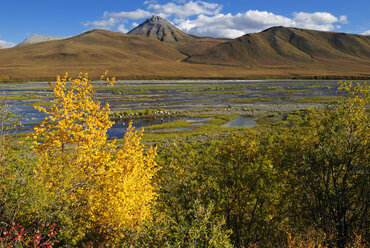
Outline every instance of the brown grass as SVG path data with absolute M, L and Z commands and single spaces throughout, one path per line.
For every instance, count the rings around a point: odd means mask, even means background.
M 205 64 L 208 63 L 225 64 L 225 61 L 205 56 L 208 60 L 195 63 L 180 62 L 187 57 L 177 50 L 173 45 L 169 45 L 154 39 L 140 36 L 128 35 L 100 30 L 93 30 L 68 39 L 40 43 L 0 50 L 0 75 L 6 75 L 13 81 L 38 80 L 53 80 L 56 75 L 61 75 L 68 71 L 71 75 L 76 75 L 80 72 L 89 72 L 91 79 L 97 79 L 105 70 L 109 70 L 110 75 L 114 75 L 119 79 L 150 79 L 215 78 L 222 79 L 226 78 L 245 79 L 298 78 L 370 78 L 370 66 L 365 58 L 354 58 L 350 63 L 347 55 L 336 59 L 335 62 L 327 58 L 316 59 L 316 63 L 296 63 L 256 64 L 248 64 L 229 66 Z M 184 53 L 203 53 L 213 46 L 218 47 L 224 45 L 223 40 L 208 38 L 194 39 L 194 44 L 190 43 L 178 48 Z M 263 41 L 263 46 L 269 47 L 267 41 Z M 231 51 L 229 57 L 233 58 Z M 267 49 L 266 56 L 270 53 Z
M 370 69 L 370 36 L 336 33 L 292 28 L 274 27 L 259 33 L 249 34 L 233 40 L 219 44 L 209 48 L 200 54 L 195 54 L 185 60 L 189 62 L 211 64 L 218 64 L 254 67 L 260 68 L 266 66 L 270 66 L 274 67 L 283 66 L 289 67 L 297 69 L 297 75 L 301 75 L 302 72 L 301 67 L 306 71 L 311 71 L 313 70 L 324 71 L 329 74 L 342 72 L 347 73 L 353 72 L 354 74 L 369 73 Z

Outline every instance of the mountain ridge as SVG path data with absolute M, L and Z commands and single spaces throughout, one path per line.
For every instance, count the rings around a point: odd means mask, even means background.
M 41 42 L 0 50 L 0 74 L 11 80 L 49 80 L 67 71 L 71 73 L 88 72 L 90 76 L 98 78 L 106 69 L 118 78 L 134 79 L 145 78 L 244 78 L 252 79 L 265 78 L 338 78 L 342 77 L 351 78 L 370 78 L 370 36 L 292 28 L 279 26 L 270 28 L 258 33 L 247 34 L 235 39 L 221 39 L 192 36 L 181 31 L 188 39 L 171 40 L 174 36 L 149 36 L 155 31 L 147 29 L 147 33 L 133 32 L 126 34 L 96 29 L 68 38 L 57 40 Z M 171 31 L 166 29 L 168 20 L 152 17 L 147 19 L 158 25 L 157 30 Z
M 211 63 L 241 66 L 252 65 L 276 65 L 282 63 L 289 64 L 304 63 L 308 64 L 327 61 L 327 63 L 335 65 L 337 60 L 342 60 L 361 62 L 370 65 L 370 36 L 357 35 L 353 34 L 330 32 L 296 28 L 288 28 L 279 26 L 270 28 L 258 33 L 247 34 L 232 40 L 217 45 L 209 48 L 201 54 L 191 56 L 185 60 L 194 63 Z

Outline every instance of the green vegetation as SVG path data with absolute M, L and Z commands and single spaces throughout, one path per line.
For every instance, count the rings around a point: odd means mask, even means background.
M 174 82 L 165 84 L 156 84 L 154 83 L 149 85 L 145 84 L 132 84 L 114 86 L 110 88 L 105 87 L 98 84 L 94 88 L 98 91 L 112 91 L 116 94 L 120 93 L 123 94 L 145 94 L 149 93 L 153 90 L 155 90 L 159 93 L 168 93 L 169 90 L 180 90 L 195 94 L 230 94 L 249 89 L 265 89 L 272 93 L 303 93 L 308 91 L 306 90 L 294 90 L 294 89 L 303 87 L 308 88 L 315 88 L 332 87 L 332 83 L 325 83 L 321 82 L 313 83 L 301 83 L 287 80 L 284 82 L 263 82 L 263 81 L 256 83 L 251 82 L 246 85 L 240 83 L 224 84 L 220 83 L 214 84 L 207 84 L 185 83 L 187 82 L 179 83 Z
M 236 95 L 244 95 L 249 93 L 251 93 L 247 91 L 246 92 L 247 88 L 246 86 L 242 86 L 233 88 L 234 90 L 235 91 L 222 90 L 218 90 L 212 91 L 214 90 L 207 91 L 209 90 L 205 90 L 202 92 L 195 92 L 191 94 L 193 95 L 212 95 L 210 94 L 221 95 L 227 94 Z M 270 90 L 267 86 L 266 88 L 259 88 L 262 89 L 267 89 L 266 93 L 267 91 L 268 93 L 283 94 L 293 94 L 309 92 L 309 90 L 308 89 L 302 90 L 293 90 L 283 89 L 279 90 L 279 89 L 274 90 Z M 249 87 L 253 88 L 253 85 Z M 254 87 L 254 89 L 257 89 L 257 87 Z
M 40 97 L 30 94 L 20 94 L 18 95 L 0 95 L 0 101 L 11 100 L 23 100 L 36 99 Z
M 221 125 L 225 124 L 237 117 L 237 115 L 220 115 L 205 115 L 194 115 L 191 117 L 188 116 L 187 118 L 207 118 L 212 117 L 213 119 L 201 123 L 205 125 L 199 125 L 194 126 L 193 123 L 182 120 L 175 121 L 168 123 L 153 125 L 145 127 L 145 132 L 143 136 L 143 142 L 152 142 L 156 143 L 175 139 L 190 138 L 198 139 L 199 136 L 207 135 L 209 139 L 213 137 L 223 133 L 242 131 L 246 129 L 237 127 L 233 128 L 227 127 L 221 127 Z M 185 129 L 188 127 L 193 127 L 190 129 Z
M 252 97 L 248 98 L 246 97 L 244 98 L 236 98 L 228 99 L 225 101 L 236 103 L 253 103 L 264 102 L 268 102 L 280 100 L 280 98 L 276 97 Z
M 123 119 L 125 118 L 132 119 L 136 117 L 144 118 L 161 117 L 159 116 L 178 115 L 182 113 L 178 112 L 168 111 L 162 108 L 158 108 L 160 109 L 153 109 L 133 110 L 126 110 L 112 113 L 110 116 L 113 119 Z
M 286 94 L 304 93 L 309 92 L 309 90 L 308 89 L 300 90 L 284 89 L 274 89 L 272 90 L 268 90 L 269 93 L 273 93 Z M 322 87 L 321 85 L 320 87 Z
M 130 89 L 124 89 L 121 87 L 115 87 L 114 90 L 114 94 L 144 94 L 149 93 L 151 92 L 147 89 L 134 90 Z M 106 87 L 100 87 L 99 90 L 104 90 L 102 91 L 106 90 Z
M 39 101 L 35 102 L 30 102 L 23 105 L 30 106 L 43 106 L 50 105 L 53 103 L 50 101 Z
M 193 84 L 185 84 L 187 83 L 182 84 L 182 83 L 178 84 L 174 83 L 175 84 L 164 84 L 166 85 L 161 84 L 155 85 L 157 84 L 152 84 L 148 85 L 144 84 L 145 85 L 139 84 L 131 84 L 125 85 L 113 86 L 112 88 L 100 87 L 95 87 L 96 90 L 103 91 L 110 91 L 126 93 L 138 93 L 136 92 L 144 93 L 148 93 L 148 91 L 153 90 L 179 89 L 196 88 L 200 87 Z
M 152 101 L 154 100 L 150 98 L 146 98 L 143 97 L 139 98 L 129 98 L 113 99 L 109 100 L 112 102 L 123 101 L 123 102 L 128 101 Z
M 296 97 L 291 96 L 289 97 L 253 97 L 247 98 L 249 97 L 243 98 L 237 98 L 227 99 L 228 102 L 241 103 L 252 103 L 263 102 L 282 101 L 286 101 L 304 103 L 334 103 L 338 100 L 338 96 L 318 96 L 314 97 L 294 96 Z
M 191 125 L 193 124 L 184 120 L 177 120 L 172 122 L 161 124 L 152 125 L 144 128 L 147 130 L 154 129 L 177 128 L 180 128 L 193 126 Z
M 60 166 L 64 160 L 55 155 L 53 148 L 73 162 L 65 165 L 96 165 L 99 171 L 94 180 L 88 180 L 88 186 L 76 184 L 77 190 L 68 188 L 59 191 L 67 179 L 73 181 L 70 170 L 56 171 L 54 167 L 41 166 L 38 154 L 30 149 L 31 141 L 19 142 L 24 137 L 2 135 L 2 147 L 0 159 L 0 218 L 3 223 L 20 222 L 30 235 L 52 224 L 56 224 L 57 239 L 61 241 L 54 246 L 67 247 L 75 246 L 86 247 L 113 246 L 112 242 L 118 247 L 281 247 L 313 247 L 362 248 L 369 247 L 368 225 L 369 221 L 369 141 L 370 127 L 368 107 L 370 100 L 368 83 L 359 85 L 349 83 L 341 85 L 340 89 L 348 93 L 347 97 L 337 98 L 337 103 L 318 110 L 310 109 L 296 111 L 289 113 L 268 113 L 257 120 L 260 125 L 254 128 L 225 128 L 221 126 L 237 116 L 222 114 L 192 115 L 199 118 L 215 117 L 194 129 L 171 132 L 172 128 L 189 127 L 193 124 L 182 120 L 146 127 L 143 141 L 157 143 L 157 156 L 147 159 L 157 170 L 152 182 L 156 192 L 155 200 L 151 201 L 150 218 L 127 225 L 118 226 L 116 220 L 121 214 L 125 215 L 131 211 L 123 211 L 115 215 L 100 202 L 88 201 L 92 191 L 108 203 L 113 194 L 116 198 L 115 181 L 110 181 L 107 173 L 112 172 L 115 176 L 134 172 L 130 171 L 115 173 L 120 161 L 111 166 L 106 158 L 106 146 L 115 152 L 117 143 L 109 142 L 92 154 L 80 147 L 84 145 L 92 149 L 85 141 L 92 134 L 74 126 L 81 122 L 63 122 L 63 125 L 72 125 L 67 130 L 74 134 L 69 137 L 60 135 L 51 127 L 50 139 L 64 136 L 67 144 L 70 139 L 81 142 L 79 146 L 65 145 L 62 139 L 49 149 L 39 149 L 49 152 L 53 159 L 43 161 Z M 121 159 L 133 159 L 129 165 L 136 164 L 137 153 L 127 153 Z M 86 212 L 90 205 L 100 206 L 105 211 Z M 157 114 L 152 110 L 142 110 L 141 115 L 151 116 Z M 1 115 L 11 124 L 12 115 L 4 111 Z M 38 147 L 49 144 L 38 137 Z M 130 149 L 128 142 L 122 141 L 121 148 Z M 86 114 L 78 112 L 83 120 L 90 120 Z M 35 179 L 42 170 L 43 181 Z M 139 146 L 136 152 L 142 152 L 143 147 Z M 131 188 L 136 192 L 141 185 Z M 53 182 L 49 177 L 61 179 Z M 127 202 L 125 198 L 115 203 Z M 91 155 L 84 158 L 81 153 Z M 60 128 L 62 135 L 67 131 Z M 82 169 L 80 176 L 86 175 Z M 106 194 L 106 186 L 110 193 Z
M 198 140 L 185 142 L 181 139 L 159 147 L 158 163 L 163 166 L 159 176 L 161 183 L 160 197 L 158 199 L 156 222 L 148 224 L 139 232 L 134 232 L 127 240 L 136 245 L 145 242 L 151 242 L 153 246 L 174 245 L 178 242 L 182 244 L 189 233 L 183 231 L 199 219 L 196 210 L 201 202 L 203 207 L 215 204 L 217 211 L 213 211 L 213 219 L 224 223 L 219 235 L 229 235 L 230 242 L 236 247 L 249 247 L 255 245 L 265 247 L 367 247 L 367 227 L 368 217 L 366 207 L 369 202 L 367 195 L 369 190 L 367 171 L 369 167 L 367 143 L 369 139 L 369 122 L 365 107 L 369 102 L 368 87 L 349 86 L 343 87 L 359 97 L 342 100 L 338 106 L 317 111 L 312 110 L 298 111 L 287 116 L 284 122 L 275 124 L 273 128 L 269 127 L 260 127 L 226 135 L 202 142 Z

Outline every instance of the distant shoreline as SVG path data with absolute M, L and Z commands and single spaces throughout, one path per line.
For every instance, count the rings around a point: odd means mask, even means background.
M 370 80 L 370 76 L 314 76 L 312 77 L 306 77 L 284 78 L 164 78 L 154 78 L 150 77 L 146 78 L 116 78 L 116 82 L 124 82 L 147 83 L 149 82 L 154 84 L 159 83 L 172 83 L 187 83 L 206 82 L 204 81 L 217 83 L 222 82 L 251 82 L 282 81 L 304 81 L 308 80 L 317 81 L 331 81 L 350 80 L 354 80 L 365 81 Z M 26 83 L 47 83 L 50 81 L 55 81 L 55 77 L 52 79 L 30 80 L 14 80 L 0 81 L 0 85 L 3 84 Z M 90 79 L 94 83 L 99 83 L 99 80 L 95 79 Z M 102 80 L 101 83 L 105 83 Z

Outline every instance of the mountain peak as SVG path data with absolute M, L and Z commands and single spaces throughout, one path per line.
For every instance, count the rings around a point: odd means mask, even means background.
M 128 32 L 128 34 L 133 35 L 140 35 L 155 38 L 163 42 L 174 44 L 183 43 L 187 42 L 193 39 L 193 36 L 185 33 L 176 27 L 165 19 L 159 16 L 151 16 L 145 20 L 145 21 L 135 28 Z
M 32 34 L 32 35 L 28 37 L 22 42 L 17 45 L 19 46 L 24 45 L 37 43 L 54 40 L 66 39 L 66 37 L 62 37 L 52 36 L 36 34 Z
M 151 17 L 147 18 L 145 22 L 151 23 L 155 24 L 156 23 L 166 22 L 167 23 L 169 22 L 165 19 L 159 16 L 152 15 Z

